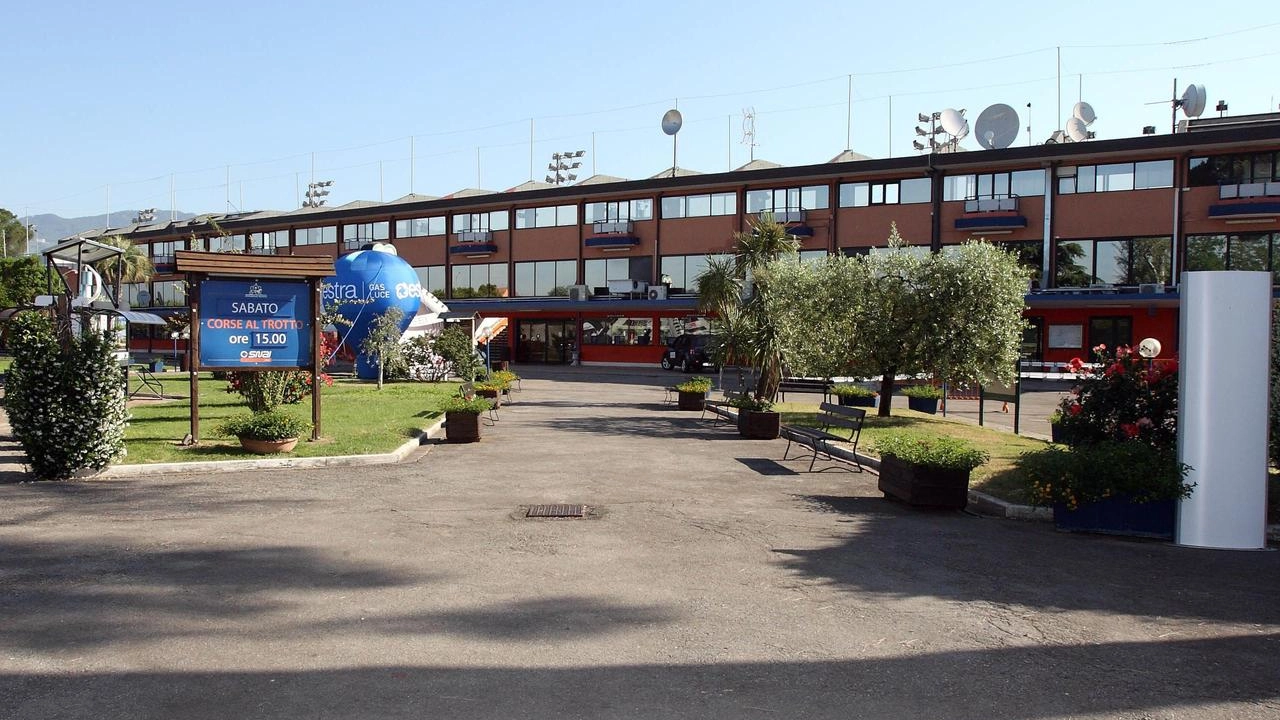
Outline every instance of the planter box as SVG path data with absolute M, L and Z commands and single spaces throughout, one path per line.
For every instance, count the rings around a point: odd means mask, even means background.
M 1050 423 L 1051 435 L 1051 442 L 1058 444 L 1070 444 L 1068 431 L 1060 425 Z
M 1054 504 L 1053 509 L 1054 523 L 1058 530 L 1166 539 L 1171 541 L 1174 536 L 1177 500 L 1164 500 L 1145 503 L 1135 503 L 1124 497 L 1113 497 L 1101 501 L 1085 504 L 1072 511 L 1063 504 Z
M 694 392 L 678 391 L 678 402 L 677 406 L 679 410 L 699 411 L 703 411 L 705 406 L 706 392 Z
M 495 408 L 500 407 L 501 403 L 501 399 L 499 396 L 500 391 L 496 390 L 487 390 L 481 389 L 476 391 L 477 396 L 487 398 L 493 400 Z
M 279 440 L 261 440 L 245 437 L 240 437 L 239 440 L 243 449 L 256 454 L 272 454 L 290 452 L 295 448 L 298 442 L 298 438 L 294 438 Z
M 838 401 L 840 406 L 865 407 L 875 407 L 876 403 L 876 396 L 838 396 Z
M 968 503 L 969 471 L 944 470 L 908 463 L 892 455 L 884 455 L 881 459 L 878 484 L 879 490 L 889 496 L 895 497 L 911 505 L 958 509 L 963 509 Z
M 480 438 L 480 414 L 469 412 L 445 412 L 445 420 L 446 442 L 453 443 L 477 442 Z
M 938 410 L 939 398 L 920 398 L 907 396 L 908 404 L 909 409 L 930 414 L 936 414 Z
M 772 411 L 738 410 L 738 429 L 741 436 L 747 439 L 760 439 L 769 440 L 778 438 L 780 434 L 780 423 L 781 413 Z

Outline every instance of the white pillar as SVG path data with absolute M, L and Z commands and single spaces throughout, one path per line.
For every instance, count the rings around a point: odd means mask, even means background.
M 1259 549 L 1265 547 L 1267 491 L 1269 368 L 1272 274 L 1265 272 L 1216 271 L 1183 273 L 1181 290 L 1178 459 L 1192 468 L 1187 479 L 1196 484 L 1190 497 L 1179 503 L 1177 543 L 1181 545 L 1225 549 Z

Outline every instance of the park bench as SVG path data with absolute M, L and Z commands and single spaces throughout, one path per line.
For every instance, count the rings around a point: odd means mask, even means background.
M 464 398 L 469 399 L 477 397 L 477 393 L 473 382 L 464 382 L 459 388 L 459 395 Z M 489 403 L 488 415 L 491 426 L 498 420 L 497 409 L 499 401 L 496 397 Z
M 782 425 L 781 435 L 789 441 L 782 460 L 788 460 L 791 446 L 795 443 L 811 449 L 813 454 L 808 471 L 812 472 L 819 455 L 823 455 L 827 460 L 847 463 L 855 466 L 858 473 L 863 470 L 857 459 L 856 451 L 860 433 L 866 413 L 864 409 L 822 402 L 816 415 L 817 427 Z M 832 455 L 832 443 L 848 444 L 846 449 L 848 454 Z M 846 438 L 829 432 L 838 427 L 850 430 L 850 437 Z M 803 455 L 798 455 L 796 459 L 801 459 Z
M 703 413 L 700 419 L 706 419 L 706 413 L 709 411 L 714 415 L 713 420 L 717 423 L 722 420 L 727 421 L 729 417 L 727 408 L 732 407 L 734 402 L 750 396 L 750 391 L 744 390 L 735 391 L 727 390 L 721 390 L 722 396 L 719 400 L 711 400 L 709 397 L 704 403 Z
M 823 398 L 822 402 L 826 404 L 830 399 L 831 389 L 833 385 L 832 381 L 824 379 L 808 378 L 783 378 L 778 387 L 780 402 L 786 402 L 786 393 L 806 393 L 821 394 Z

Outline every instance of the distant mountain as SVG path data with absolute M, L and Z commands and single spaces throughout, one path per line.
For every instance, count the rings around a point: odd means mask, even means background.
M 32 215 L 30 221 L 36 228 L 35 236 L 47 241 L 55 242 L 85 231 L 107 227 L 121 227 L 129 225 L 138 214 L 137 210 L 112 211 L 109 224 L 107 214 L 69 218 L 65 218 L 52 214 Z M 157 211 L 155 222 L 169 221 L 170 213 Z M 173 216 L 180 221 L 196 216 L 192 213 L 178 212 Z M 19 220 L 25 222 L 27 217 L 21 216 Z

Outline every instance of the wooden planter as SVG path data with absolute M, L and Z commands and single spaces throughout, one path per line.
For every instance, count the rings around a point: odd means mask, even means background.
M 772 411 L 756 411 L 739 409 L 738 414 L 738 428 L 740 436 L 747 439 L 758 439 L 769 440 L 778 438 L 780 433 L 780 423 L 781 413 Z
M 1163 500 L 1144 503 L 1136 503 L 1121 495 L 1103 500 L 1084 504 L 1072 511 L 1064 504 L 1054 504 L 1053 509 L 1054 522 L 1057 529 L 1066 531 L 1155 538 L 1170 540 L 1174 537 L 1177 500 Z
M 444 425 L 446 433 L 446 442 L 453 443 L 477 442 L 480 438 L 480 414 L 471 412 L 446 412 Z
M 238 437 L 243 449 L 256 454 L 272 454 L 290 452 L 295 448 L 298 442 L 298 438 L 293 438 L 278 440 L 260 440 L 247 437 Z
M 956 509 L 963 509 L 966 504 L 970 471 L 945 470 L 905 462 L 892 455 L 884 455 L 881 459 L 878 487 L 887 496 L 893 496 L 911 505 Z
M 939 398 L 920 398 L 907 396 L 908 404 L 909 409 L 930 414 L 936 414 L 938 410 Z
M 699 411 L 703 411 L 705 406 L 706 392 L 694 392 L 678 391 L 678 402 L 677 406 L 679 410 Z
M 862 407 L 875 407 L 875 396 L 838 396 L 839 405 L 843 406 Z
M 477 389 L 476 393 L 478 397 L 482 397 L 490 399 L 494 401 L 496 407 L 500 407 L 501 401 L 499 390 Z

